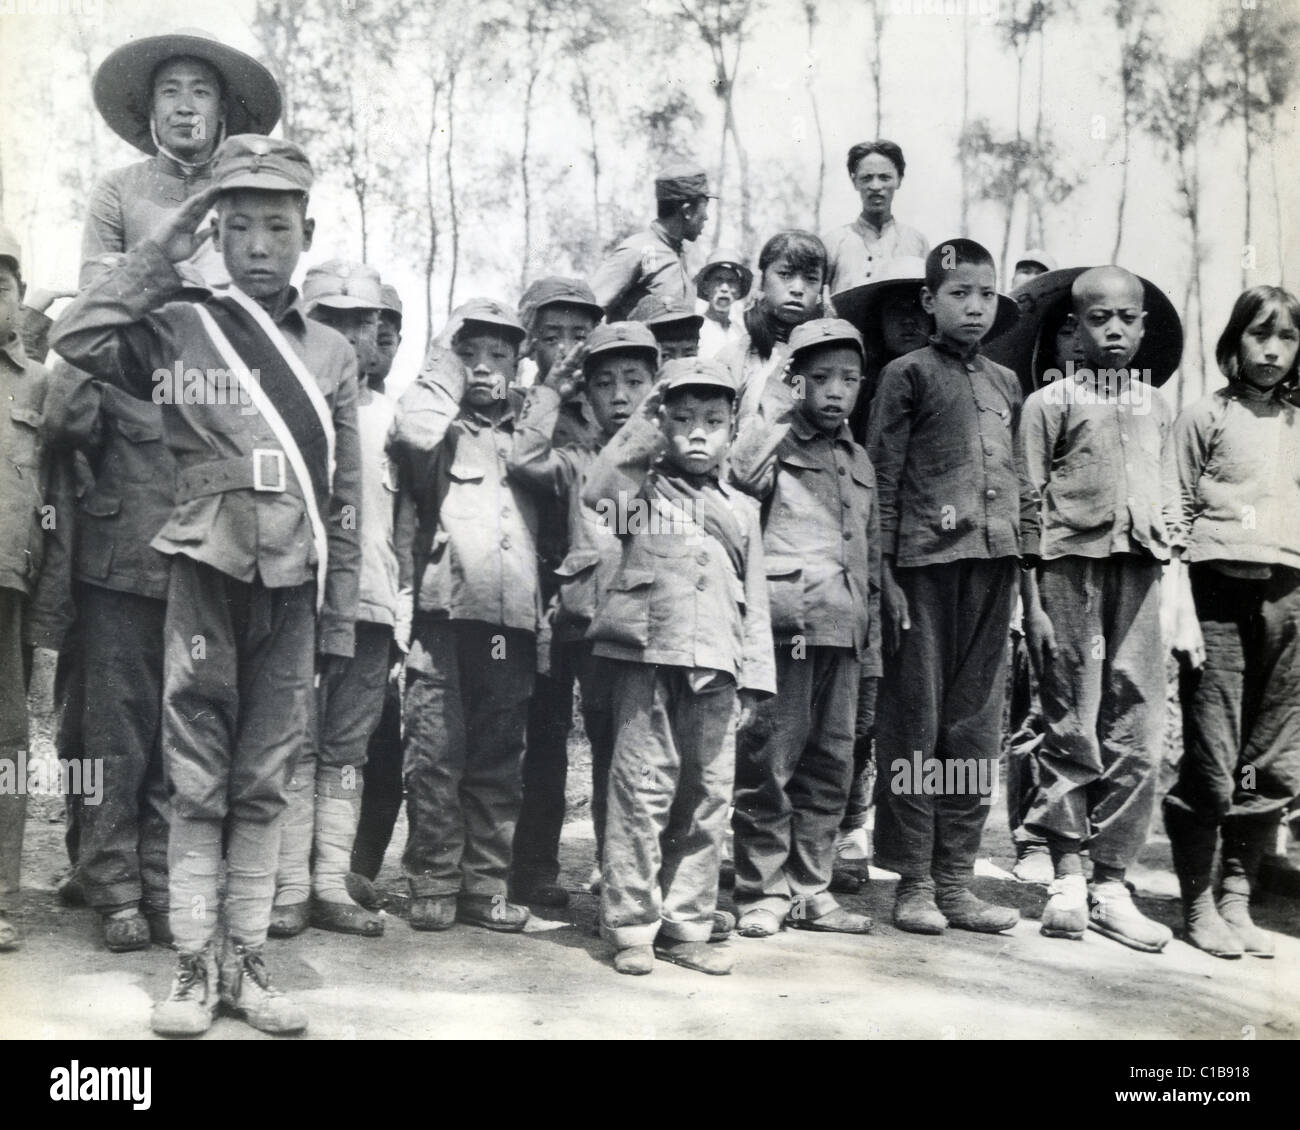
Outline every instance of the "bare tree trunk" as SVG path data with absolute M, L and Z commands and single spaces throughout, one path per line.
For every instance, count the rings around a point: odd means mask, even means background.
M 742 251 L 747 257 L 754 251 L 754 233 L 752 219 L 752 197 L 747 154 L 739 137 L 734 104 L 734 80 L 739 71 L 739 64 L 743 41 L 738 40 L 731 68 L 731 76 L 727 86 L 724 123 L 725 130 L 730 133 L 736 156 L 740 180 L 741 200 L 741 237 Z M 721 236 L 720 225 L 715 225 L 713 249 L 718 247 Z
M 1036 160 L 1041 160 L 1041 144 L 1044 108 L 1045 58 L 1046 45 L 1044 32 L 1040 29 L 1038 34 L 1039 44 L 1037 85 L 1036 94 L 1036 115 L 1034 129 L 1034 154 Z M 1030 192 L 1028 195 L 1025 222 L 1025 247 L 1044 246 L 1041 193 Z
M 1123 98 L 1121 119 L 1122 141 L 1123 146 L 1122 155 L 1120 192 L 1117 209 L 1117 223 L 1115 239 L 1110 260 L 1112 264 L 1118 263 L 1124 228 L 1124 223 L 1129 177 L 1129 166 L 1131 146 L 1130 139 L 1130 96 L 1129 81 L 1126 75 L 1122 80 Z
M 969 64 L 970 44 L 970 19 L 963 19 L 959 21 L 962 27 L 962 91 L 961 136 L 964 139 L 969 120 L 970 74 Z M 970 194 L 968 160 L 965 148 L 959 145 L 959 163 L 961 178 L 961 209 L 960 230 L 963 236 L 969 235 Z
M 437 111 L 440 88 L 437 76 L 430 72 L 430 111 L 424 158 L 425 186 L 425 209 L 429 232 L 429 238 L 424 265 L 424 283 L 426 334 L 423 351 L 427 353 L 433 338 L 433 312 L 432 281 L 437 258 L 438 228 L 434 194 L 434 146 L 437 129 Z
M 818 163 L 816 189 L 814 201 L 814 231 L 821 231 L 821 215 L 824 195 L 826 167 L 826 153 L 824 136 L 815 84 L 815 69 L 812 64 L 814 56 L 814 42 L 816 26 L 816 0 L 805 0 L 804 7 L 807 24 L 808 48 L 807 88 L 818 145 Z
M 451 262 L 447 294 L 447 314 L 452 311 L 459 263 L 460 242 L 458 209 L 455 189 L 454 160 L 455 88 L 457 76 L 456 64 L 452 66 L 448 79 L 447 98 L 448 113 L 447 122 L 447 145 L 445 155 L 445 163 L 451 235 Z
M 1015 92 L 1015 139 L 1017 152 L 1019 153 L 1023 139 L 1022 114 L 1022 97 L 1025 55 L 1027 44 L 1027 39 L 1024 46 L 1017 51 L 1017 66 Z M 1017 184 L 1006 203 L 1006 213 L 1001 252 L 1001 277 L 1004 281 L 1008 279 L 1008 265 L 1010 238 L 1016 201 L 1019 195 L 1017 173 Z
M 1245 193 L 1245 220 L 1243 253 L 1241 257 L 1242 265 L 1242 286 L 1244 290 L 1249 284 L 1249 272 L 1246 267 L 1247 251 L 1252 245 L 1252 170 L 1253 146 L 1251 116 L 1251 74 L 1249 45 L 1243 41 L 1242 55 L 1242 92 L 1245 153 L 1244 185 Z M 1248 18 L 1245 9 L 1239 14 L 1243 22 Z
M 880 138 L 882 131 L 883 106 L 882 101 L 882 81 L 883 61 L 881 45 L 885 15 L 882 6 L 882 0 L 870 0 L 873 31 L 873 43 L 870 68 L 875 95 L 875 138 Z
M 1269 147 L 1271 176 L 1275 216 L 1278 266 L 1278 281 L 1280 286 L 1286 287 L 1285 268 L 1286 259 L 1285 246 L 1285 238 L 1276 155 L 1278 130 L 1277 125 L 1277 111 L 1274 107 L 1270 112 L 1270 135 L 1271 143 Z
M 522 148 L 521 157 L 521 179 L 523 194 L 523 217 L 524 225 L 522 262 L 520 280 L 520 291 L 526 288 L 532 253 L 532 205 L 529 166 L 531 135 L 531 118 L 534 89 L 539 72 L 535 66 L 530 72 L 525 92 Z M 530 51 L 530 59 L 536 58 Z
M 593 244 L 598 251 L 603 245 L 601 231 L 600 181 L 601 171 L 597 133 L 597 120 L 587 71 L 578 67 L 578 81 L 581 94 L 581 107 L 588 124 L 590 147 L 589 153 L 592 175 L 592 202 Z

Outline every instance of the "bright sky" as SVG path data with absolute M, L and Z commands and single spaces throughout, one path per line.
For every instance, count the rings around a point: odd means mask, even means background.
M 962 25 L 968 23 L 972 38 L 972 116 L 989 115 L 1001 127 L 1012 122 L 1015 59 L 1000 41 L 995 0 L 885 0 L 883 134 L 904 146 L 909 171 L 894 204 L 897 217 L 923 231 L 933 243 L 959 233 L 960 195 L 955 143 L 960 126 Z M 828 0 L 818 6 L 820 25 L 814 54 L 808 57 L 802 4 L 795 0 L 768 0 L 743 57 L 737 89 L 737 120 L 752 163 L 793 162 L 813 185 L 818 157 L 805 79 L 811 61 L 826 136 L 827 180 L 823 227 L 850 221 L 859 208 L 842 163 L 848 146 L 874 132 L 874 104 L 867 64 L 871 35 L 866 6 L 853 0 Z M 1117 50 L 1105 3 L 1078 4 L 1081 14 L 1050 29 L 1045 60 L 1047 122 L 1080 186 L 1047 220 L 1048 248 L 1062 265 L 1106 261 L 1113 244 L 1119 177 Z M 207 27 L 242 48 L 257 50 L 247 22 L 252 1 L 164 0 L 146 4 L 107 0 L 61 0 L 64 7 L 90 16 L 35 14 L 54 0 L 0 0 L 0 91 L 35 76 L 23 68 L 46 67 L 79 20 L 99 14 L 113 41 L 183 26 Z M 1167 289 L 1180 310 L 1189 261 L 1185 223 L 1177 216 L 1172 177 L 1144 135 L 1134 140 L 1123 263 Z M 1206 334 L 1210 351 L 1240 286 L 1243 230 L 1242 148 L 1239 131 L 1216 134 L 1204 149 Z M 68 203 L 51 158 L 21 170 L 13 166 L 10 122 L 0 101 L 7 211 L 29 251 L 28 279 L 37 284 L 75 279 L 80 231 L 62 219 Z M 586 178 L 578 131 L 565 88 L 546 89 L 537 119 L 537 149 L 561 165 L 573 163 L 572 177 Z M 1275 158 L 1282 181 L 1280 206 L 1291 286 L 1300 284 L 1297 169 L 1300 156 L 1293 104 Z M 312 203 L 319 230 L 311 261 L 359 254 L 354 210 L 337 192 L 323 187 Z M 1251 282 L 1278 282 L 1278 227 L 1268 151 L 1262 152 L 1255 167 L 1254 219 L 1259 262 Z M 478 235 L 506 249 L 479 270 L 463 272 L 456 297 L 485 293 L 514 300 L 519 280 L 507 232 Z M 413 251 L 383 223 L 370 258 L 408 297 L 410 307 L 423 307 Z M 707 115 L 697 139 L 701 160 L 716 163 L 720 114 L 708 85 L 710 63 L 701 43 L 694 72 L 680 76 Z M 1172 48 L 1189 44 L 1217 11 L 1217 0 L 1165 0 L 1166 41 Z M 478 86 L 473 97 L 504 135 L 518 131 L 519 84 L 495 82 Z M 424 331 L 419 310 L 413 308 L 394 380 L 399 384 L 417 368 Z M 970 235 L 1000 251 L 1000 210 L 982 205 L 973 214 Z M 92 114 L 88 76 L 65 73 L 53 98 L 75 99 Z M 1026 70 L 1025 123 L 1031 125 L 1037 58 L 1031 53 Z M 136 159 L 127 145 L 114 141 L 109 165 Z M 1109 144 L 1092 137 L 1098 115 L 1106 120 Z M 1011 254 L 1021 250 L 1023 220 L 1016 217 Z M 617 160 L 617 137 L 606 141 L 606 161 Z M 652 206 L 648 185 L 642 188 L 647 219 Z M 704 258 L 710 231 L 693 257 Z M 723 244 L 738 242 L 724 226 Z

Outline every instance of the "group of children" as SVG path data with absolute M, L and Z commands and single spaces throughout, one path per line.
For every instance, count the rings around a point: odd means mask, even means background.
M 650 974 L 659 959 L 713 975 L 732 971 L 729 937 L 768 938 L 785 927 L 865 935 L 873 922 L 834 897 L 864 882 L 866 810 L 876 803 L 875 861 L 899 875 L 892 922 L 915 934 L 1012 929 L 1020 913 L 977 896 L 972 879 L 1000 753 L 1014 608 L 1018 601 L 1039 732 L 1016 818 L 1024 839 L 1052 864 L 1041 932 L 1077 940 L 1089 927 L 1136 949 L 1159 952 L 1172 935 L 1137 909 L 1127 880 L 1155 812 L 1169 647 L 1183 659 L 1184 760 L 1164 808 L 1192 944 L 1218 956 L 1271 955 L 1273 942 L 1248 914 L 1253 879 L 1281 814 L 1300 793 L 1294 652 L 1300 615 L 1300 433 L 1295 382 L 1300 303 L 1278 287 L 1254 287 L 1239 298 L 1216 353 L 1229 384 L 1175 418 L 1155 387 L 1177 369 L 1182 330 L 1159 289 L 1118 266 L 1027 272 L 1012 298 L 999 293 L 990 252 L 965 237 L 887 264 L 867 284 L 830 296 L 826 246 L 808 231 L 782 231 L 763 246 L 755 276 L 735 253 L 716 253 L 690 285 L 682 250 L 707 220 L 708 178 L 686 166 L 659 177 L 657 221 L 616 250 L 594 279 L 539 278 L 519 304 L 476 298 L 458 306 L 400 400 L 383 390 L 401 336 L 401 300 L 370 265 L 333 260 L 290 282 L 313 237 L 311 165 L 298 145 L 252 132 L 223 137 L 202 187 L 91 273 L 53 328 L 54 373 L 27 358 L 18 332 L 24 289 L 16 240 L 0 230 L 0 374 L 6 385 L 0 587 L 4 757 L 26 743 L 25 687 L 33 645 L 75 652 L 82 670 L 63 712 L 119 776 L 113 809 L 78 814 L 78 881 L 115 951 L 170 942 L 179 966 L 151 1023 L 164 1036 L 203 1033 L 221 1004 L 265 1032 L 300 1032 L 307 1016 L 270 982 L 264 943 L 314 927 L 375 938 L 385 930 L 376 878 L 404 789 L 409 827 L 402 862 L 413 929 L 524 930 L 532 906 L 565 906 L 558 856 L 575 683 L 590 749 L 600 931 L 621 974 Z M 43 519 L 61 476 L 78 514 L 76 649 L 44 617 L 42 554 L 66 552 Z M 0 900 L 16 892 L 24 797 L 0 790 Z M 189 264 L 216 250 L 230 280 L 195 286 Z M 90 702 L 126 686 L 147 703 L 134 713 Z M 722 883 L 733 882 L 737 918 L 717 906 Z M 0 949 L 18 943 L 0 902 Z M 76 459 L 90 460 L 90 487 L 76 490 Z M 109 539 L 94 524 L 130 512 Z

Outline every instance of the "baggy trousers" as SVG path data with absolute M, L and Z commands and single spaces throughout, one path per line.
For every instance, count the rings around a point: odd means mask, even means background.
M 615 734 L 607 803 L 600 914 L 603 934 L 619 948 L 652 943 L 661 930 L 668 938 L 706 942 L 711 932 L 727 818 L 734 783 L 736 686 L 729 680 L 702 692 L 692 691 L 687 668 L 607 660 Z
M 80 587 L 80 640 L 84 678 L 81 726 L 82 756 L 98 760 L 102 766 L 103 796 L 97 805 L 83 799 L 80 811 L 79 856 L 81 874 L 89 905 L 103 912 L 140 904 L 149 911 L 165 911 L 168 905 L 167 844 L 167 788 L 164 777 L 161 734 L 166 601 L 86 584 Z
M 601 857 L 606 796 L 613 738 L 607 677 L 599 670 L 604 661 L 592 655 L 592 645 L 585 641 L 553 642 L 551 673 L 538 676 L 529 708 L 527 747 L 523 764 L 523 798 L 514 840 L 512 873 L 517 880 L 528 882 L 554 882 L 559 874 L 559 844 L 565 815 L 568 760 L 567 741 L 571 727 L 574 675 L 580 685 L 580 707 L 592 758 L 592 789 L 591 810 L 597 845 L 597 860 Z
M 1184 750 L 1177 781 L 1164 802 L 1165 808 L 1190 814 L 1203 824 L 1216 826 L 1230 818 L 1263 816 L 1285 810 L 1300 791 L 1300 571 L 1276 565 L 1267 581 L 1230 578 L 1205 565 L 1193 564 L 1190 569 L 1192 589 L 1205 646 L 1205 663 L 1199 671 L 1185 671 L 1181 677 Z
M 405 711 L 404 767 L 409 831 L 402 863 L 413 897 L 449 897 L 461 893 L 492 896 L 506 893 L 512 843 L 521 799 L 521 769 L 528 703 L 535 667 L 535 640 L 531 633 L 479 622 L 444 620 L 417 613 L 408 665 Z
M 1097 559 L 1066 557 L 1042 563 L 1038 581 L 1040 599 L 1055 631 L 1056 649 L 1047 658 L 1039 689 L 1046 735 L 1038 756 L 1039 785 L 1024 822 L 1027 830 L 1088 850 L 1093 862 L 1119 869 L 1132 865 L 1145 842 L 1154 806 L 1163 735 L 1166 686 L 1164 656 L 1159 617 L 1160 562 L 1130 554 Z
M 991 798 L 979 783 L 995 779 L 1005 687 L 1011 606 L 1018 575 L 1017 559 L 1007 557 L 898 568 L 894 573 L 909 602 L 910 625 L 895 656 L 886 658 L 877 709 L 877 799 L 876 852 L 880 865 L 908 879 L 933 878 L 944 885 L 962 885 L 970 880 Z M 938 760 L 938 787 L 911 770 L 913 765 Z
M 219 869 L 224 822 L 228 836 L 225 914 L 229 936 L 246 946 L 262 945 L 270 919 L 279 847 L 278 820 L 286 804 L 286 787 L 306 734 L 314 675 L 316 583 L 270 589 L 257 580 L 243 583 L 205 564 L 178 555 L 172 559 L 165 631 L 163 746 L 171 805 L 169 844 L 171 927 L 180 952 L 196 952 L 216 937 Z
M 829 890 L 837 829 L 847 801 L 854 765 L 854 736 L 861 668 L 851 649 L 780 644 L 775 648 L 777 696 L 758 705 L 752 724 L 737 736 L 736 784 L 733 816 L 736 904 L 742 912 L 760 907 L 782 918 L 787 913 L 816 919 L 839 905 Z

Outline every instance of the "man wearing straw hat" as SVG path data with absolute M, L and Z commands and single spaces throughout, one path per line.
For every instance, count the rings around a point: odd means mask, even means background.
M 85 736 L 82 754 L 108 763 L 103 803 L 82 811 L 76 883 L 87 903 L 100 913 L 104 945 L 115 953 L 169 943 L 165 801 L 160 748 L 163 638 L 168 572 L 166 557 L 148 545 L 174 509 L 175 460 L 164 441 L 161 405 L 128 395 L 66 365 L 58 365 L 51 388 L 51 427 L 59 443 L 84 452 L 94 470 L 95 486 L 81 499 L 74 565 L 78 624 L 67 709 L 78 716 L 60 729 Z M 111 128 L 149 158 L 109 172 L 92 192 L 84 233 L 80 286 L 88 285 L 150 235 L 168 212 L 212 183 L 212 157 L 227 132 L 268 132 L 279 118 L 280 96 L 275 81 L 261 63 L 202 32 L 190 29 L 131 41 L 109 53 L 93 77 L 94 102 Z M 205 239 L 197 256 L 178 267 L 187 300 L 207 295 L 205 284 L 227 281 L 221 257 Z
M 107 125 L 148 159 L 109 172 L 92 191 L 83 239 L 83 285 L 89 261 L 105 253 L 127 251 L 149 235 L 169 211 L 212 183 L 211 163 L 221 141 L 228 135 L 270 132 L 280 118 L 281 95 L 274 77 L 260 62 L 199 29 L 189 28 L 133 40 L 112 51 L 99 66 L 92 83 L 95 103 Z M 209 282 L 225 281 L 221 259 L 205 241 L 194 263 Z

